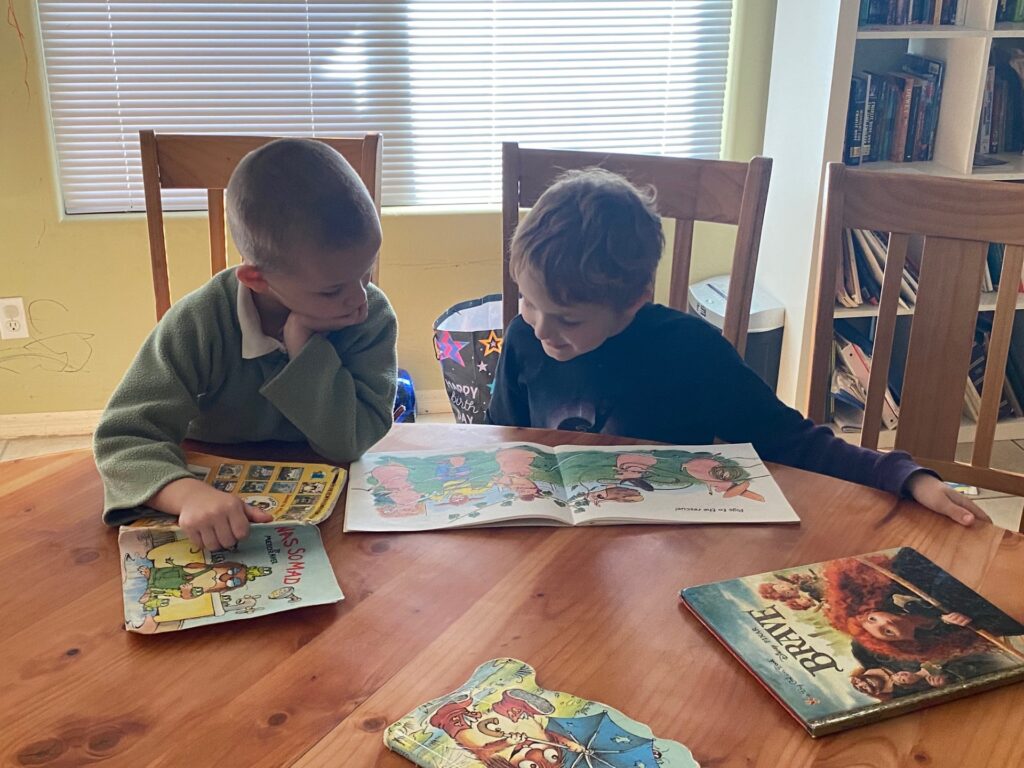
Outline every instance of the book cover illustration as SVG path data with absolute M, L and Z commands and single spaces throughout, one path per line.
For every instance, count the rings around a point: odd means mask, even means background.
M 799 520 L 751 445 L 661 446 L 548 447 L 530 443 L 507 443 L 485 448 L 458 451 L 371 453 L 352 465 L 345 524 L 346 530 L 408 531 L 491 524 L 539 524 L 572 525 L 623 523 L 728 523 L 795 522 Z
M 569 694 L 540 688 L 533 668 L 517 659 L 503 658 L 483 663 L 463 686 L 451 693 L 421 705 L 386 729 L 383 740 L 388 748 L 425 768 L 700 768 L 688 749 L 680 743 L 655 737 L 649 727 L 606 705 Z
M 347 477 L 346 471 L 336 466 L 295 462 L 250 461 L 229 458 L 196 452 L 188 452 L 185 457 L 189 471 L 198 479 L 222 491 L 238 496 L 246 503 L 273 514 L 275 521 L 299 521 L 317 524 L 329 517 L 338 501 Z M 175 517 L 154 511 L 131 523 L 132 527 L 172 526 L 177 522 Z
M 315 526 L 301 523 L 252 525 L 250 536 L 231 550 L 208 551 L 193 545 L 179 528 L 142 528 L 122 527 L 119 534 L 125 629 L 144 634 L 174 631 L 340 601 L 343 596 Z
M 1024 678 L 1024 626 L 913 549 L 906 547 L 683 589 L 681 595 L 687 606 L 814 736 L 870 722 Z

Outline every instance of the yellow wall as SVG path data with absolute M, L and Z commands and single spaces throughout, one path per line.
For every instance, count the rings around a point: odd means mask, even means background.
M 154 321 L 144 214 L 64 216 L 61 211 L 40 50 L 36 8 L 29 0 L 13 0 L 12 11 L 25 39 L 21 42 L 13 25 L 0 28 L 0 296 L 22 296 L 31 308 L 32 340 L 0 341 L 0 414 L 88 410 L 101 408 Z M 447 307 L 460 300 L 500 291 L 500 217 L 497 211 L 449 212 L 433 209 L 385 209 L 381 283 L 397 310 L 401 331 L 399 356 L 422 390 L 443 388 L 431 344 L 432 321 Z M 761 150 L 775 1 L 737 0 L 723 155 L 744 160 Z M 207 268 L 205 219 L 195 213 L 168 216 L 167 235 L 172 264 L 172 295 L 178 295 L 201 282 Z M 695 237 L 695 279 L 727 271 L 733 238 L 726 227 L 704 227 Z

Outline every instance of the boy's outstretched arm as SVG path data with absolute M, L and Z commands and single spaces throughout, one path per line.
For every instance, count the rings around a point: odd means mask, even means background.
M 834 435 L 827 426 L 817 425 L 780 401 L 775 394 L 740 358 L 731 346 L 721 339 L 719 344 L 708 344 L 712 352 L 703 369 L 714 372 L 715 382 L 708 382 L 704 390 L 710 401 L 707 406 L 718 415 L 716 434 L 722 439 L 732 442 L 752 442 L 763 460 L 776 462 L 858 483 L 914 499 L 926 507 L 963 525 L 971 525 L 975 519 L 989 520 L 988 516 L 975 504 L 947 486 L 934 474 L 915 463 L 910 455 L 902 451 L 881 452 L 853 445 Z
M 261 393 L 297 428 L 305 435 L 312 448 L 330 461 L 347 462 L 355 460 L 387 433 L 392 424 L 397 378 L 397 322 L 393 311 L 382 293 L 375 289 L 368 293 L 369 308 L 367 321 L 332 334 L 333 342 L 324 333 L 313 333 L 297 355 L 274 377 L 261 387 Z

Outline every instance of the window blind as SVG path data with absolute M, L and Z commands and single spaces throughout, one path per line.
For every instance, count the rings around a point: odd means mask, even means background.
M 728 0 L 575 0 L 567 2 L 520 0 L 408 0 L 404 2 L 210 2 L 171 0 L 156 2 L 39 0 L 51 113 L 65 208 L 70 213 L 144 210 L 137 131 L 343 136 L 379 130 L 383 135 L 383 201 L 385 205 L 484 204 L 500 201 L 500 141 L 514 140 L 528 146 L 719 157 L 732 2 Z M 206 197 L 185 191 L 165 194 L 167 208 L 202 208 Z

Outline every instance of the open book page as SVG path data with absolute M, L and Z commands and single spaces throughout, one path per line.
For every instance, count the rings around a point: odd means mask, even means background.
M 798 518 L 750 443 L 706 446 L 619 446 L 593 447 L 561 446 L 555 449 L 568 503 L 575 524 L 642 523 L 751 523 L 799 522 Z
M 572 525 L 553 451 L 546 446 L 529 443 L 505 443 L 483 448 L 460 450 L 369 453 L 353 464 L 345 517 L 345 531 L 416 531 L 506 523 Z
M 187 452 L 186 457 L 187 467 L 196 478 L 222 491 L 239 497 L 246 503 L 269 512 L 276 520 L 299 521 L 317 524 L 329 517 L 337 503 L 348 475 L 344 469 L 331 465 L 294 462 L 280 462 L 232 459 L 198 452 Z M 177 525 L 177 518 L 155 511 L 133 522 L 130 527 L 149 527 Z
M 231 550 L 208 551 L 193 545 L 181 530 L 167 527 L 145 528 L 122 527 L 119 532 L 125 627 L 130 631 L 146 634 L 171 631 L 253 617 L 309 606 L 337 602 L 343 597 L 316 526 L 306 524 L 271 523 L 251 526 L 250 535 Z

